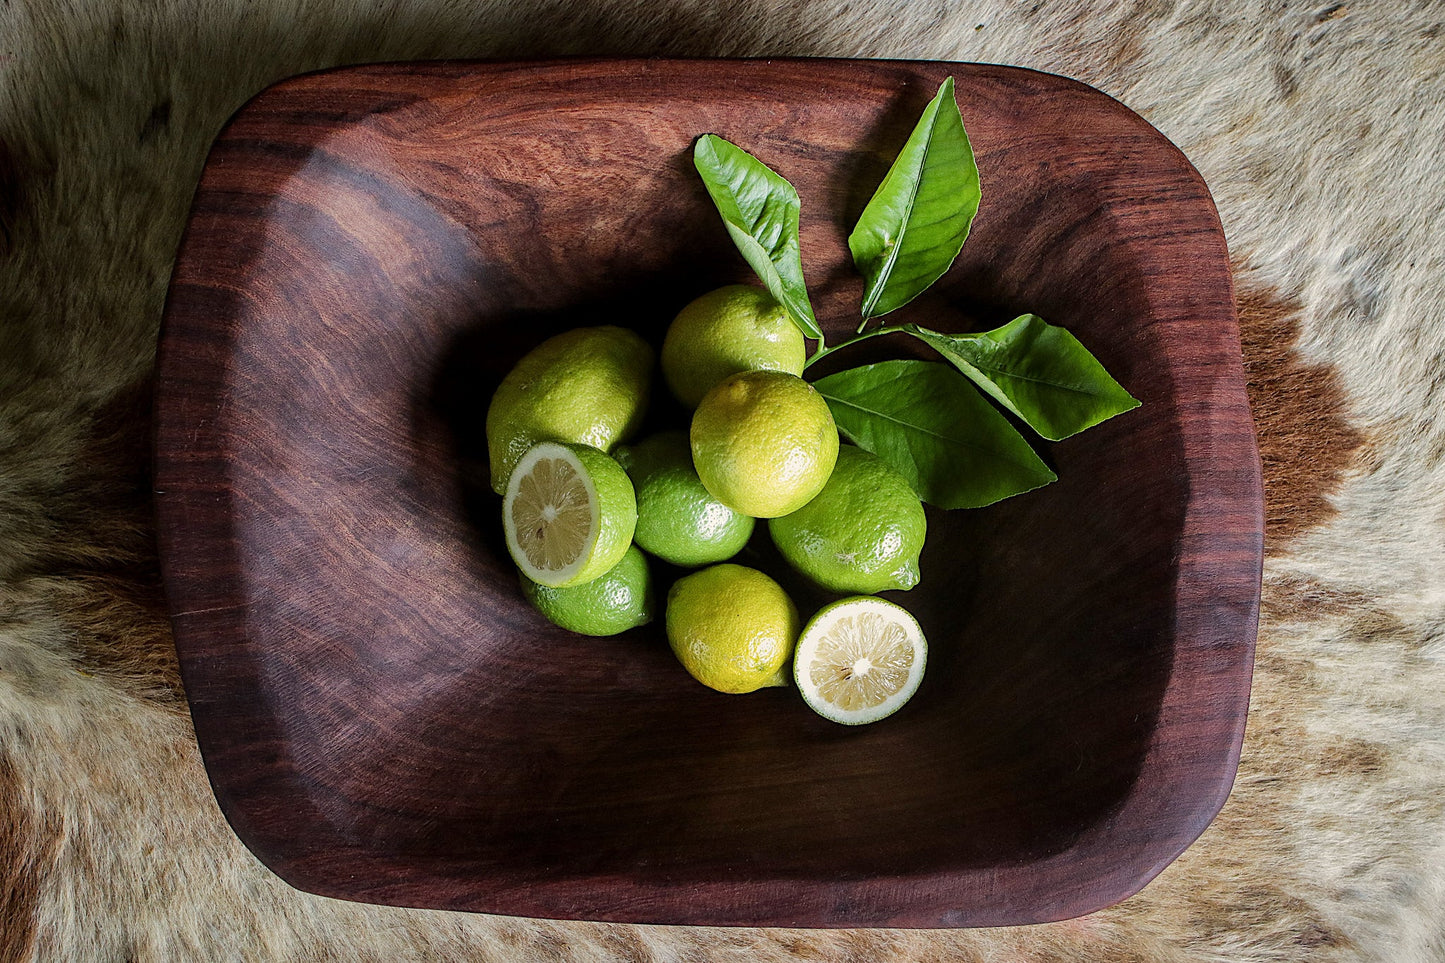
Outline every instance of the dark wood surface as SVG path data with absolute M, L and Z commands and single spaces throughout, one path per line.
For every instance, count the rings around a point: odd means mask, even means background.
M 894 62 L 583 61 L 383 65 L 300 77 L 266 91 L 239 113 L 213 146 L 175 272 L 162 337 L 156 407 L 157 510 L 167 595 L 199 742 L 220 804 L 243 841 L 282 877 L 305 890 L 358 900 L 547 917 L 726 925 L 959 926 L 1049 921 L 1095 910 L 1137 891 L 1198 835 L 1222 805 L 1235 773 L 1248 699 L 1261 570 L 1261 483 L 1221 226 L 1203 183 L 1180 153 L 1136 115 L 1096 91 L 1057 77 L 997 66 Z M 931 512 L 920 587 L 892 596 L 916 613 L 930 640 L 930 670 L 912 704 L 883 724 L 850 730 L 814 717 L 790 688 L 729 697 L 701 688 L 674 662 L 658 623 L 611 639 L 586 639 L 549 626 L 524 603 L 500 537 L 499 500 L 487 490 L 482 424 L 489 393 L 516 358 L 547 335 L 580 324 L 623 323 L 654 341 L 687 298 L 747 276 L 689 163 L 692 140 L 710 130 L 746 147 L 793 181 L 803 198 L 802 249 L 818 315 L 832 338 L 851 328 L 861 287 L 849 267 L 845 235 L 940 80 L 951 73 L 979 159 L 984 203 L 960 260 L 935 290 L 895 317 L 958 330 L 1033 311 L 1074 331 L 1144 406 L 1047 451 L 1059 483 L 982 511 Z M 763 528 L 739 560 L 779 569 Z M 876 338 L 840 362 L 895 355 L 907 346 Z M 806 616 L 825 599 L 794 579 L 786 583 Z

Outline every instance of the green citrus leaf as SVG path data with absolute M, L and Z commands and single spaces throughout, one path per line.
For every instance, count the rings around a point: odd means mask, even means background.
M 924 501 L 943 508 L 981 507 L 1056 481 L 1056 476 L 1015 428 L 977 391 L 945 363 L 895 359 L 842 371 L 818 380 L 813 386 L 824 396 L 842 434 L 862 448 L 879 456 L 907 478 L 915 491 Z
M 822 333 L 811 308 L 802 271 L 799 234 L 800 202 L 793 185 L 750 154 L 717 135 L 706 134 L 699 138 L 694 148 L 694 163 L 738 250 L 767 288 L 806 336 L 822 341 Z
M 854 228 L 848 242 L 855 264 L 866 280 L 861 314 L 866 319 L 891 312 L 920 294 L 949 269 L 965 241 L 980 200 L 979 174 L 954 95 L 954 81 L 947 78 L 928 106 Z
M 1045 439 L 1058 441 L 1140 405 L 1069 331 L 1027 313 L 994 330 L 977 334 L 949 335 L 906 324 L 898 328 L 922 340 Z

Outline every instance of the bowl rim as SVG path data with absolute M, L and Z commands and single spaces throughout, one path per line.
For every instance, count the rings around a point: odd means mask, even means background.
M 228 202 L 209 186 L 212 166 L 239 121 L 263 111 L 272 100 L 364 77 L 374 81 L 397 73 L 503 75 L 513 84 L 562 79 L 624 77 L 643 71 L 697 74 L 774 70 L 774 64 L 814 71 L 867 71 L 904 78 L 952 72 L 1072 88 L 1106 109 L 1124 111 L 1159 150 L 1152 159 L 1195 185 L 1213 227 L 1209 235 L 1191 239 L 1217 279 L 1219 303 L 1211 348 L 1220 364 L 1191 372 L 1213 405 L 1231 416 L 1185 420 L 1180 428 L 1191 479 L 1210 467 L 1216 487 L 1191 486 L 1184 519 L 1184 544 L 1226 535 L 1238 553 L 1230 597 L 1221 598 L 1210 572 L 1192 567 L 1188 550 L 1181 557 L 1174 606 L 1217 609 L 1228 630 L 1177 641 L 1159 719 L 1184 718 L 1200 710 L 1186 683 L 1204 675 L 1220 678 L 1237 699 L 1229 716 L 1216 785 L 1207 797 L 1181 800 L 1168 792 L 1184 756 L 1155 730 L 1144 753 L 1140 778 L 1109 817 L 1089 825 L 1068 847 L 1020 867 L 994 867 L 995 887 L 1009 895 L 991 906 L 960 905 L 974 871 L 944 870 L 888 879 L 895 905 L 863 915 L 863 925 L 918 927 L 988 926 L 1067 919 L 1103 908 L 1138 892 L 1199 836 L 1222 807 L 1233 785 L 1243 739 L 1258 620 L 1263 553 L 1263 502 L 1261 467 L 1244 381 L 1233 285 L 1222 225 L 1202 178 L 1177 147 L 1120 102 L 1078 81 L 1021 67 L 939 61 L 826 58 L 709 58 L 581 57 L 522 60 L 447 60 L 334 67 L 288 78 L 259 92 L 232 116 L 215 140 L 193 202 L 167 297 L 160 338 L 153 406 L 154 500 L 163 583 L 184 684 L 207 774 L 223 813 L 238 835 L 261 861 L 292 885 L 314 893 L 352 900 L 552 918 L 629 922 L 737 925 L 851 926 L 859 903 L 878 899 L 872 881 L 756 879 L 689 883 L 669 891 L 614 878 L 593 882 L 617 894 L 598 899 L 533 881 L 469 899 L 453 880 L 442 899 L 430 897 L 427 875 L 412 878 L 386 858 L 357 849 L 343 854 L 280 849 L 265 826 L 274 807 L 259 805 L 244 776 L 226 768 L 232 749 L 250 736 L 224 711 L 236 685 L 246 683 L 240 665 L 216 657 L 216 639 L 237 639 L 241 614 L 231 600 L 238 551 L 219 505 L 227 498 L 227 465 L 206 454 L 224 449 L 208 399 L 207 375 L 226 372 L 224 350 L 197 366 L 193 327 L 201 322 L 175 295 L 196 278 L 196 235 L 207 230 L 200 212 Z M 1128 827 L 1143 816 L 1168 812 L 1170 830 L 1141 841 Z M 778 899 L 823 885 L 828 895 L 816 900 Z M 1074 870 L 1082 857 L 1102 872 L 1082 882 Z M 1020 897 L 1008 888 L 1028 874 Z M 1221 507 L 1231 527 L 1218 530 Z

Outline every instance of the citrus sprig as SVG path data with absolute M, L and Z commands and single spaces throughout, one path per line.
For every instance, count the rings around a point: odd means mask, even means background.
M 871 320 L 912 301 L 949 270 L 967 238 L 981 198 L 979 170 L 957 104 L 953 77 L 948 77 L 931 100 L 848 237 L 852 259 L 866 281 L 856 335 L 829 347 L 811 307 L 803 277 L 798 231 L 800 200 L 792 184 L 757 158 L 714 134 L 699 137 L 694 153 L 695 165 L 739 250 L 802 332 L 818 344 L 805 366 L 873 336 L 898 332 L 925 342 L 948 364 L 903 359 L 840 371 L 816 382 L 844 436 L 890 463 L 911 482 L 920 498 L 941 507 L 979 507 L 1057 480 L 1027 440 L 994 405 L 1004 408 L 1044 439 L 1055 442 L 1140 405 L 1069 331 L 1027 313 L 992 331 L 959 334 L 939 332 L 913 324 L 867 326 Z M 979 391 L 962 391 L 947 379 L 961 375 Z

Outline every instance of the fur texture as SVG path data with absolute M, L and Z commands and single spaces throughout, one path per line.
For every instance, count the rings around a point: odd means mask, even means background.
M 1438 132 L 1445 126 L 1445 16 L 1428 0 L 1301 5 L 1240 0 L 952 4 L 910 0 L 741 0 L 723 7 L 700 0 L 495 0 L 293 4 L 247 0 L 4 0 L 0 19 L 0 960 L 902 961 L 1124 962 L 1445 961 L 1445 441 L 1445 251 L 1436 234 L 1445 214 Z M 1066 74 L 1101 88 L 1143 114 L 1185 151 L 1212 187 L 1236 262 L 1244 346 L 1266 472 L 1269 552 L 1251 719 L 1234 795 L 1207 833 L 1140 895 L 1091 918 L 996 931 L 751 931 L 556 923 L 364 906 L 307 896 L 271 877 L 229 832 L 211 796 L 189 726 L 159 592 L 149 519 L 147 398 L 158 324 L 172 261 L 207 147 L 228 116 L 268 83 L 305 70 L 360 61 L 578 53 L 906 57 L 1007 62 Z

